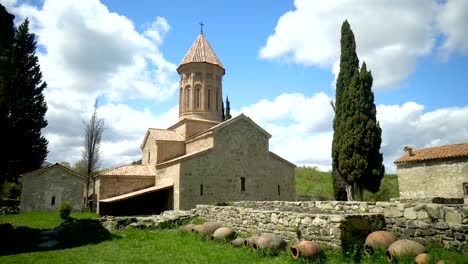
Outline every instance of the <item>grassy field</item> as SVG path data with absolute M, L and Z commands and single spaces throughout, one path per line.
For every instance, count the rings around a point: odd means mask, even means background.
M 32 250 L 17 254 L 3 254 L 0 258 L 0 263 L 178 263 L 305 263 L 354 263 L 354 259 L 360 255 L 349 252 L 343 255 L 339 251 L 326 248 L 322 257 L 314 261 L 294 261 L 286 251 L 276 256 L 270 254 L 258 253 L 246 248 L 234 248 L 225 243 L 216 242 L 177 230 L 168 229 L 160 230 L 132 230 L 114 232 L 104 240 L 92 240 L 97 234 L 93 231 L 102 232 L 102 227 L 93 226 L 90 228 L 86 221 L 96 221 L 91 214 L 74 214 L 76 224 L 85 227 L 75 226 L 66 232 L 67 237 L 62 237 L 65 241 L 77 239 L 80 243 L 75 245 L 69 244 L 64 248 L 45 251 Z M 21 225 L 24 228 L 34 228 L 38 226 L 32 214 L 22 214 L 14 216 L 0 216 L 0 223 L 10 223 L 18 229 Z M 456 263 L 468 263 L 468 254 L 452 252 L 440 249 L 435 246 L 428 249 L 439 259 L 449 259 Z M 52 228 L 57 223 L 56 214 L 41 214 L 41 228 Z M 384 254 L 378 254 L 371 257 L 365 257 L 361 259 L 361 263 L 387 263 Z M 412 260 L 405 260 L 398 263 L 412 263 Z M 51 224 L 46 224 L 49 217 Z M 22 240 L 28 240 L 24 236 Z
M 307 199 L 329 200 L 333 199 L 333 189 L 331 172 L 323 172 L 311 167 L 297 167 L 295 172 L 296 178 L 296 190 L 297 196 Z M 399 196 L 397 175 L 393 174 L 386 174 L 381 182 L 381 186 L 379 192 L 373 194 L 364 189 L 363 197 L 365 201 L 387 201 L 391 198 L 397 197 Z

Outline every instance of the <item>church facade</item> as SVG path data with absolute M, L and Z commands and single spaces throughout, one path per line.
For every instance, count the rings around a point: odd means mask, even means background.
M 184 210 L 193 208 L 198 204 L 209 204 L 243 200 L 295 200 L 295 185 L 294 164 L 269 151 L 269 139 L 271 135 L 246 116 L 242 114 L 226 121 L 222 121 L 222 79 L 225 73 L 225 68 L 201 32 L 177 69 L 180 76 L 179 107 L 179 122 L 166 129 L 149 128 L 142 143 L 142 165 L 125 165 L 101 173 L 96 179 L 96 189 L 100 214 L 117 215 L 148 214 L 158 213 L 165 210 L 176 209 Z

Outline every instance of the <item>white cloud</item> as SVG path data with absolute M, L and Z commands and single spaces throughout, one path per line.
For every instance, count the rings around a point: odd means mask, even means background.
M 468 55 L 468 34 L 466 30 L 466 25 L 468 25 L 468 1 L 464 0 L 448 0 L 446 4 L 441 7 L 441 10 L 437 18 L 438 28 L 445 36 L 445 40 L 441 47 L 443 54 L 446 58 L 451 53 L 457 51 Z
M 264 100 L 244 108 L 240 111 L 251 117 L 271 134 L 270 150 L 299 165 L 316 166 L 323 170 L 331 170 L 331 147 L 333 136 L 332 120 L 335 116 L 329 103 L 331 98 L 323 93 L 317 93 L 309 99 L 301 94 L 283 94 L 277 97 L 272 101 Z M 377 115 L 382 131 L 382 142 L 381 151 L 384 156 L 384 162 L 387 172 L 395 172 L 393 161 L 403 155 L 403 146 L 410 145 L 416 148 L 421 148 L 455 143 L 468 142 L 468 107 L 456 108 L 444 108 L 429 112 L 424 112 L 424 106 L 410 101 L 402 105 L 378 105 L 377 110 Z
M 446 2 L 422 0 L 409 1 L 403 0 L 386 0 L 380 1 L 366 0 L 346 1 L 348 0 L 319 1 L 295 0 L 295 10 L 287 12 L 280 17 L 273 34 L 268 37 L 265 46 L 261 48 L 259 54 L 261 58 L 271 59 L 302 64 L 309 66 L 330 67 L 336 76 L 339 70 L 340 42 L 340 30 L 342 22 L 347 19 L 350 23 L 356 39 L 358 55 L 361 61 L 366 61 L 374 76 L 374 87 L 378 89 L 394 87 L 403 83 L 415 69 L 417 59 L 432 53 L 437 39 L 442 31 L 446 38 L 442 45 L 442 50 L 448 54 L 457 51 L 468 54 L 468 34 L 465 29 L 468 22 L 468 2 L 463 0 L 450 0 Z
M 66 161 L 74 164 L 81 156 L 83 121 L 89 118 L 95 98 L 101 97 L 100 103 L 106 103 L 98 108 L 99 116 L 106 120 L 106 129 L 103 136 L 102 151 L 103 165 L 107 167 L 138 159 L 140 154 L 139 147 L 148 126 L 164 127 L 177 120 L 177 108 L 173 108 L 167 113 L 156 117 L 147 109 L 139 111 L 123 104 L 129 99 L 164 101 L 175 93 L 178 83 L 176 65 L 166 60 L 159 49 L 171 27 L 164 17 L 156 17 L 142 33 L 136 31 L 134 23 L 128 18 L 111 11 L 98 0 L 65 1 L 59 0 L 45 0 L 38 6 L 13 0 L 2 0 L 8 11 L 16 15 L 16 23 L 22 22 L 24 18 L 29 17 L 31 30 L 37 35 L 38 52 L 43 78 L 49 84 L 44 93 L 48 108 L 46 116 L 48 125 L 43 132 L 49 141 L 49 151 L 48 160 L 53 162 Z

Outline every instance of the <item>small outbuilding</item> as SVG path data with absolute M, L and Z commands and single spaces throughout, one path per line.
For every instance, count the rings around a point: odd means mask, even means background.
M 57 211 L 63 201 L 68 201 L 71 203 L 73 211 L 81 211 L 83 207 L 85 194 L 86 182 L 86 178 L 87 177 L 57 163 L 22 175 L 22 186 L 21 203 L 20 208 L 21 212 L 30 212 L 32 211 L 47 212 Z
M 404 148 L 405 155 L 395 161 L 398 176 L 400 197 L 404 199 L 422 199 L 445 198 L 465 199 L 465 204 L 468 197 L 468 143 L 462 143 L 460 144 L 449 145 L 420 149 L 413 149 L 408 146 Z

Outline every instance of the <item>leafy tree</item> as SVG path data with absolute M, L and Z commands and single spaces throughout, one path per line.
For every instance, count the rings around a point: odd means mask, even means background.
M 383 159 L 380 152 L 381 138 L 381 130 L 376 119 L 376 108 L 374 102 L 374 96 L 371 89 L 373 80 L 371 73 L 368 70 L 364 62 L 359 72 L 357 69 L 349 87 L 344 91 L 343 96 L 344 100 L 342 106 L 344 110 L 341 114 L 341 119 L 346 121 L 342 123 L 343 133 L 339 140 L 337 149 L 338 155 L 337 171 L 344 177 L 347 187 L 348 200 L 362 200 L 363 187 L 364 188 L 374 193 L 379 190 L 380 182 L 384 175 L 384 167 L 382 163 Z
M 104 128 L 104 119 L 102 119 L 97 116 L 97 108 L 98 102 L 96 98 L 93 112 L 91 117 L 89 121 L 83 123 L 85 124 L 84 132 L 84 149 L 82 155 L 82 164 L 84 167 L 84 173 L 87 178 L 86 196 L 85 201 L 85 206 L 88 207 L 89 190 L 94 176 L 97 172 L 99 168 L 100 164 L 100 154 L 99 150 L 103 132 Z M 95 192 L 93 183 L 93 197 Z
M 344 91 L 348 88 L 355 72 L 359 66 L 359 60 L 356 51 L 356 45 L 354 35 L 347 20 L 345 20 L 342 25 L 341 30 L 341 38 L 340 42 L 341 48 L 340 69 L 336 84 L 336 95 L 335 104 L 331 103 L 335 112 L 335 116 L 333 124 L 334 132 L 332 146 L 332 174 L 334 194 L 336 200 L 347 200 L 345 185 L 345 180 L 337 169 L 339 156 L 338 149 L 338 143 L 344 132 L 343 127 L 344 121 L 342 112 L 346 110 L 342 106 L 344 102 L 343 95 Z
M 48 125 L 45 119 L 45 114 L 47 110 L 47 106 L 44 100 L 43 91 L 48 85 L 42 81 L 42 75 L 37 57 L 35 54 L 36 46 L 35 35 L 29 32 L 29 22 L 27 18 L 15 32 L 12 46 L 8 56 L 6 65 L 4 71 L 4 78 L 0 83 L 0 120 L 3 134 L 2 151 L 2 156 L 0 159 L 0 172 L 1 182 L 7 180 L 17 182 L 19 175 L 28 172 L 39 169 L 47 156 L 47 141 L 41 133 L 42 129 Z
M 133 165 L 141 165 L 142 163 L 142 159 L 140 159 L 135 161 L 134 161 L 130 164 Z
M 59 164 L 69 169 L 71 169 L 71 166 L 69 162 L 63 161 L 61 162 L 59 162 Z
M 231 117 L 230 110 L 230 102 L 227 96 L 226 99 L 226 110 L 225 119 L 227 120 L 231 119 L 232 115 Z

